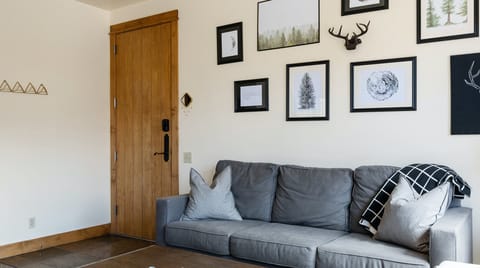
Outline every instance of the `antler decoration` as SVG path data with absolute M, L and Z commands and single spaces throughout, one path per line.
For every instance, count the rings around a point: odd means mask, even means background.
M 471 81 L 467 81 L 465 78 L 464 81 L 468 86 L 472 87 L 480 92 L 480 86 L 476 84 L 475 79 L 476 78 L 480 75 L 480 69 L 474 74 L 472 74 L 475 63 L 475 61 L 473 61 L 470 68 L 468 72 L 468 76 L 470 80 Z
M 362 41 L 359 37 L 363 35 L 368 32 L 370 21 L 366 24 L 362 23 L 356 23 L 357 28 L 360 30 L 360 33 L 358 34 L 354 32 L 352 33 L 352 37 L 349 38 L 349 34 L 343 35 L 342 36 L 342 31 L 343 25 L 340 26 L 338 33 L 335 33 L 335 28 L 333 27 L 329 28 L 328 32 L 333 36 L 336 37 L 341 38 L 345 40 L 345 46 L 347 50 L 355 50 L 357 45 L 362 43 Z

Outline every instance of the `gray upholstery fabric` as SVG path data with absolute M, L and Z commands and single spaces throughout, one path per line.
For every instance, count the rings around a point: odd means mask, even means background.
M 359 224 L 360 219 L 363 212 L 377 192 L 382 186 L 387 179 L 399 169 L 398 167 L 388 166 L 362 166 L 355 169 L 354 174 L 354 184 L 352 194 L 352 200 L 350 206 L 350 229 L 352 232 L 370 234 L 364 227 Z
M 351 199 L 351 194 L 353 183 L 353 171 L 349 169 L 335 169 L 309 168 L 293 166 L 281 166 L 279 174 L 278 183 L 272 214 L 272 221 L 276 222 L 326 228 L 335 230 L 348 231 L 348 209 Z
M 453 194 L 450 182 L 445 183 L 420 196 L 405 178 L 401 177 L 398 183 L 392 193 L 386 205 L 382 219 L 374 236 L 375 239 L 398 244 L 423 253 L 428 253 L 429 247 L 429 228 L 442 217 L 448 207 Z
M 235 200 L 236 206 L 242 218 L 249 219 L 253 219 L 266 221 L 270 221 L 278 174 L 278 166 L 274 164 L 262 163 L 248 163 L 235 161 L 224 160 L 217 162 L 216 171 L 216 177 L 225 167 L 230 166 L 232 170 L 232 190 Z
M 191 191 L 188 203 L 183 216 L 182 215 L 181 220 L 219 219 L 226 220 L 242 220 L 240 215 L 235 206 L 235 202 L 231 190 L 231 168 L 228 166 L 215 177 L 212 188 L 208 185 L 199 173 L 195 170 L 191 168 L 190 177 L 190 181 Z
M 317 267 L 326 268 L 350 267 L 361 268 L 419 268 L 421 267 L 430 268 L 427 255 L 392 244 L 374 240 L 367 235 L 355 233 L 341 237 L 329 243 L 319 246 L 316 263 Z
M 184 195 L 174 196 L 162 198 L 157 199 L 156 204 L 156 243 L 159 245 L 165 245 L 165 228 L 167 224 L 174 221 L 178 221 L 181 217 L 186 207 L 188 200 L 188 195 Z
M 450 260 L 459 262 L 472 263 L 472 236 L 472 210 L 469 208 L 460 208 L 451 208 L 447 210 L 443 218 L 440 219 L 430 230 L 430 262 L 433 267 L 440 264 L 443 260 Z
M 197 221 L 181 221 L 173 222 L 167 225 L 165 233 L 165 240 L 168 245 L 182 247 L 209 252 L 210 253 L 221 255 L 230 255 L 230 249 L 229 244 L 230 236 L 234 233 L 242 230 L 261 225 L 266 224 L 265 222 L 248 220 L 240 221 L 205 220 L 199 220 Z
M 236 232 L 231 236 L 230 248 L 232 256 L 245 259 L 283 266 L 294 267 L 315 267 L 316 246 L 326 243 L 346 234 L 345 232 L 316 228 L 273 223 L 263 225 Z

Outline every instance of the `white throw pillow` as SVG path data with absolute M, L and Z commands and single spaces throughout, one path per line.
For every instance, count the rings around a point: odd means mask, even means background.
M 413 188 L 403 176 L 401 176 L 398 184 L 391 194 L 390 198 L 385 207 L 384 213 L 377 232 L 374 237 L 375 239 L 394 243 L 405 246 L 414 250 L 425 253 L 429 251 L 429 233 L 430 227 L 440 219 L 448 208 L 452 197 L 452 190 L 451 183 L 447 182 L 420 196 Z
M 233 195 L 231 191 L 231 169 L 229 165 L 220 173 L 217 176 L 211 187 L 207 184 L 201 175 L 195 170 L 191 168 L 190 175 L 190 182 L 191 190 L 187 207 L 185 210 L 181 220 L 219 219 L 224 220 L 243 220 L 235 206 L 235 203 Z

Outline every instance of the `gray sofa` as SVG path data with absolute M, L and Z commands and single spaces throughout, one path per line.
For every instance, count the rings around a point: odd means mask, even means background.
M 218 162 L 216 169 L 217 173 L 227 166 L 232 167 L 232 190 L 237 208 L 244 221 L 205 220 L 191 221 L 179 221 L 188 201 L 188 195 L 157 199 L 157 244 L 193 249 L 213 254 L 232 257 L 279 266 L 335 268 L 340 267 L 433 267 L 445 260 L 472 262 L 472 214 L 471 209 L 459 206 L 459 202 L 453 202 L 445 215 L 430 230 L 430 251 L 427 255 L 396 245 L 374 240 L 358 223 L 364 209 L 387 178 L 399 168 L 387 166 L 362 166 L 354 170 L 335 168 L 310 168 L 262 163 L 248 163 L 224 160 Z

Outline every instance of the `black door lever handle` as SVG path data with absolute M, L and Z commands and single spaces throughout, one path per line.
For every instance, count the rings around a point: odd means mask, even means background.
M 167 162 L 169 161 L 169 138 L 168 134 L 165 134 L 164 137 L 164 152 L 156 152 L 155 151 L 154 156 L 163 155 L 164 157 L 164 161 Z

